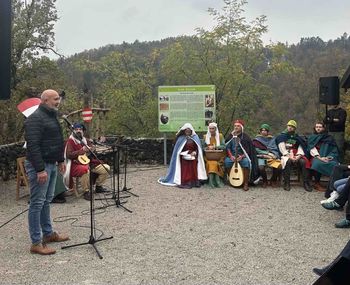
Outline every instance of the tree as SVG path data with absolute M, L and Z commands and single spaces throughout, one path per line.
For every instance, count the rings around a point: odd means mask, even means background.
M 28 67 L 30 67 L 34 59 L 40 58 L 42 54 L 51 51 L 57 54 L 54 48 L 54 33 L 53 31 L 54 25 L 58 19 L 57 12 L 55 5 L 56 0 L 34 0 L 30 1 L 24 0 L 13 0 L 13 8 L 12 45 L 11 71 L 12 75 L 12 88 L 15 89 L 20 82 L 25 79 L 21 75 L 19 71 Z
M 39 92 L 49 87 L 54 88 L 58 87 L 62 88 L 63 82 L 62 72 L 58 68 L 56 63 L 43 55 L 50 51 L 55 52 L 54 47 L 54 36 L 53 27 L 58 18 L 55 6 L 56 0 L 12 0 L 12 40 L 11 63 L 11 100 L 0 102 L 0 115 L 2 119 L 0 123 L 1 134 L 0 139 L 1 143 L 16 141 L 22 137 L 23 133 L 23 115 L 17 111 L 16 105 L 25 98 L 27 89 L 33 86 L 38 88 Z
M 252 116 L 269 92 L 265 86 L 259 84 L 261 73 L 266 71 L 260 67 L 267 65 L 261 36 L 267 31 L 266 16 L 260 16 L 249 22 L 243 15 L 244 11 L 243 7 L 247 2 L 243 0 L 224 0 L 225 4 L 221 11 L 210 8 L 209 13 L 213 18 L 216 24 L 212 30 L 206 30 L 202 28 L 197 29 L 197 35 L 189 40 L 176 43 L 169 49 L 169 56 L 165 60 L 162 67 L 166 74 L 174 73 L 176 80 L 168 78 L 172 84 L 212 84 L 216 86 L 217 102 L 216 102 L 218 118 L 221 128 L 230 129 L 232 120 L 236 117 L 241 117 L 252 123 L 254 122 Z

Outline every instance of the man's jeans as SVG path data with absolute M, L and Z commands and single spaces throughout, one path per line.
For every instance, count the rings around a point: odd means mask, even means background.
M 50 203 L 54 196 L 55 187 L 57 175 L 57 168 L 56 164 L 45 163 L 45 170 L 48 175 L 48 179 L 45 184 L 39 184 L 37 180 L 37 173 L 31 163 L 27 159 L 25 162 L 25 168 L 29 179 L 30 189 L 30 202 L 28 218 L 29 226 L 29 231 L 32 244 L 39 244 L 41 241 L 41 233 L 45 236 L 49 236 L 53 232 L 51 223 L 50 212 Z
M 334 182 L 334 187 L 336 190 L 340 195 L 344 195 L 344 189 L 346 185 L 347 181 L 348 183 L 349 178 L 344 178 L 340 179 Z

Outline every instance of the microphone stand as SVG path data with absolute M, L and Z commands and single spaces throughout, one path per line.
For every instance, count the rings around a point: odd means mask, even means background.
M 65 249 L 89 244 L 92 245 L 96 252 L 99 258 L 101 259 L 103 258 L 99 251 L 98 250 L 95 244 L 98 242 L 109 239 L 113 239 L 113 236 L 108 236 L 110 237 L 96 239 L 95 234 L 95 217 L 94 198 L 94 194 L 92 184 L 93 180 L 92 182 L 91 168 L 89 164 L 89 177 L 90 183 L 89 187 L 90 195 L 90 236 L 88 241 L 86 242 L 70 245 L 61 247 L 61 249 Z M 99 161 L 100 161 L 97 157 L 97 156 L 83 140 L 83 139 L 79 137 L 72 126 L 72 125 L 68 120 L 67 118 L 63 117 L 63 118 L 67 123 L 68 127 L 72 132 L 75 138 L 77 138 L 83 146 L 85 146 L 93 156 L 95 158 Z
M 116 145 L 112 145 L 113 157 L 113 172 L 112 185 L 113 183 L 112 197 L 106 199 L 111 199 L 114 201 L 117 208 L 122 208 L 128 212 L 131 213 L 133 212 L 124 206 L 123 206 L 127 201 L 120 202 L 120 198 L 128 198 L 131 196 L 125 196 L 121 197 L 120 194 L 120 187 L 119 183 L 120 179 L 119 177 L 120 173 L 120 163 L 119 165 L 120 150 L 118 146 L 116 152 L 115 149 Z M 115 190 L 116 189 L 115 184 L 115 177 L 117 174 L 117 194 Z M 102 199 L 95 199 L 98 200 L 105 200 L 106 198 Z M 112 205 L 108 205 L 105 207 L 114 206 Z M 117 158 L 119 159 L 116 159 L 116 153 L 117 154 Z
M 122 190 L 120 191 L 124 192 L 128 192 L 127 193 L 136 197 L 138 197 L 140 196 L 129 191 L 130 190 L 133 188 L 127 188 L 126 184 L 127 174 L 127 160 L 128 152 L 128 148 L 129 147 L 125 146 L 124 151 L 124 186 Z

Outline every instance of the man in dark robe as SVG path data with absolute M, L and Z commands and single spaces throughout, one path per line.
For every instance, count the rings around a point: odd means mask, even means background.
M 234 130 L 229 136 L 226 140 L 227 142 L 226 144 L 227 156 L 225 159 L 225 168 L 230 169 L 233 165 L 234 161 L 236 157 L 241 166 L 243 171 L 244 180 L 243 190 L 247 191 L 249 188 L 248 183 L 252 183 L 256 184 L 259 179 L 259 175 L 258 162 L 256 152 L 251 139 L 244 131 L 244 124 L 243 120 L 235 120 L 234 123 Z M 237 153 L 234 153 L 235 149 L 235 144 L 236 140 L 238 142 Z

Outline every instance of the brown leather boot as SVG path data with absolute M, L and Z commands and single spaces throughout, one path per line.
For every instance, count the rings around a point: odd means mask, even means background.
M 48 247 L 44 244 L 40 244 L 42 243 L 35 245 L 33 243 L 30 249 L 30 252 L 34 254 L 46 255 L 55 254 L 56 252 L 56 250 L 52 248 Z
M 43 239 L 43 244 L 45 244 L 53 242 L 60 242 L 69 240 L 69 239 L 68 235 L 64 234 L 58 234 L 57 232 L 53 232 L 50 236 L 44 236 Z
M 249 189 L 248 183 L 249 181 L 249 169 L 245 168 L 243 168 L 243 177 L 244 177 L 243 181 L 244 181 L 243 185 L 243 189 L 244 191 L 248 191 Z
M 319 182 L 315 182 L 314 187 L 315 190 L 319 192 L 326 192 L 326 188 L 323 187 Z

